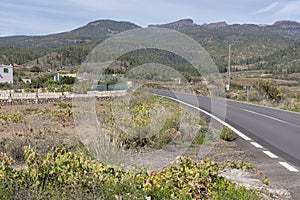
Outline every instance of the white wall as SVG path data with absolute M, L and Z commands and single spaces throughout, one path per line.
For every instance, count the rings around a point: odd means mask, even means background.
M 5 82 L 9 83 L 13 83 L 13 66 L 9 65 L 10 66 L 4 65 L 0 65 L 0 83 L 5 83 Z

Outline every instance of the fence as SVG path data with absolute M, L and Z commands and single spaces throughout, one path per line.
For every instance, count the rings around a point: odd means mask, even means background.
M 106 84 L 102 84 L 92 85 L 91 88 L 92 90 L 99 91 L 110 91 L 123 90 L 127 90 L 128 86 L 126 82 L 120 82 L 122 83 Z

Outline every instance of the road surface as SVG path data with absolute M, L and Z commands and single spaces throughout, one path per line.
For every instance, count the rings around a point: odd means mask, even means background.
M 245 103 L 222 99 L 217 99 L 189 94 L 157 90 L 151 90 L 151 92 L 159 95 L 173 98 L 181 101 L 187 104 L 192 105 L 214 115 L 227 123 L 242 133 L 250 138 L 258 144 L 269 150 L 271 156 L 280 157 L 287 161 L 299 169 L 300 167 L 300 114 L 291 112 L 249 104 Z

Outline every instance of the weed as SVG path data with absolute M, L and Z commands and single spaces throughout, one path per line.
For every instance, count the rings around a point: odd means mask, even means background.
M 234 131 L 226 126 L 224 126 L 221 132 L 220 137 L 222 139 L 226 141 L 232 141 L 234 139 L 235 133 Z
M 213 139 L 213 134 L 211 130 L 209 128 L 205 127 L 201 127 L 197 132 L 193 143 L 196 144 L 201 144 L 199 145 L 206 143 L 208 141 L 214 140 Z
M 268 186 L 271 184 L 269 180 L 265 177 L 262 179 L 262 183 Z
M 19 113 L 15 113 L 11 114 L 0 113 L 0 119 L 1 119 L 8 123 L 10 122 L 11 123 L 17 123 L 21 122 L 24 118 L 24 116 L 23 115 Z
M 82 154 L 75 154 L 70 152 L 65 148 L 53 148 L 44 158 L 30 148 L 25 148 L 24 155 L 25 155 L 26 167 L 18 170 L 11 167 L 13 160 L 4 154 L 0 153 L 0 196 L 6 199 L 146 199 L 246 199 L 253 200 L 258 199 L 255 193 L 246 189 L 242 186 L 238 186 L 218 176 L 219 168 L 217 164 L 207 159 L 198 164 L 190 158 L 179 157 L 175 163 L 159 171 L 123 171 L 121 168 L 104 165 L 94 160 L 90 160 Z

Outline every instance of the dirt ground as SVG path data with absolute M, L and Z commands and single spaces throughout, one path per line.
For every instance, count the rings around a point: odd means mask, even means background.
M 16 159 L 21 159 L 22 155 L 22 147 L 29 144 L 35 146 L 39 151 L 44 152 L 48 151 L 53 146 L 65 145 L 71 147 L 78 144 L 80 142 L 78 138 L 72 114 L 70 115 L 71 103 L 62 103 L 52 104 L 46 104 L 23 105 L 3 106 L 0 109 L 0 150 L 8 153 Z M 202 154 L 203 158 L 198 156 L 197 159 L 204 159 L 205 157 L 209 157 L 216 162 L 222 165 L 229 161 L 234 162 L 241 160 L 243 161 L 247 161 L 247 155 L 240 149 L 236 141 L 226 142 L 221 140 L 213 144 L 213 146 L 208 153 Z M 254 190 L 267 191 L 272 191 L 271 187 L 265 185 L 261 183 L 262 176 L 259 172 L 251 170 L 241 171 L 243 170 L 225 170 L 220 174 L 233 181 L 245 185 Z M 288 192 L 285 191 L 281 194 L 261 193 L 261 199 L 290 199 Z M 147 159 L 141 159 L 140 162 L 145 163 L 145 161 L 155 166 L 155 164 L 159 164 L 162 154 L 154 154 L 157 156 L 148 156 Z M 199 155 L 199 148 L 187 148 L 187 151 L 183 152 L 182 155 L 192 156 Z M 172 157 L 168 157 L 165 153 L 167 162 L 173 162 Z M 104 102 L 97 102 L 100 107 L 104 105 Z
M 260 80 L 262 80 L 262 78 L 236 78 L 232 79 L 232 82 L 236 83 L 240 85 L 251 85 L 256 82 Z M 298 82 L 296 81 L 285 80 L 273 79 L 269 79 L 273 81 L 274 81 L 278 84 L 280 85 L 285 84 L 298 84 Z

